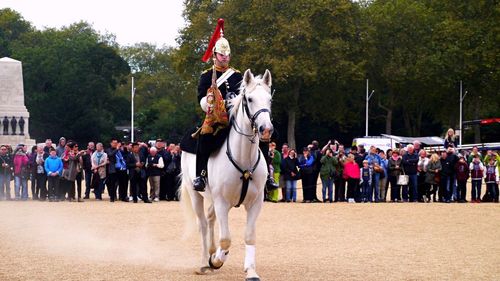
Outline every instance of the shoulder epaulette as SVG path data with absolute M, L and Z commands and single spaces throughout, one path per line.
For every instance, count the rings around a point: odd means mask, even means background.
M 204 74 L 213 69 L 211 68 L 213 67 L 211 67 L 207 69 L 202 72 L 202 74 Z
M 239 70 L 232 67 L 230 68 L 233 69 L 235 72 L 240 73 L 240 71 Z

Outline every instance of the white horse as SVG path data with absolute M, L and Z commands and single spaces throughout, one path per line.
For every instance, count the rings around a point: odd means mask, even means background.
M 253 76 L 250 70 L 246 70 L 240 88 L 240 94 L 228 102 L 231 128 L 229 134 L 222 147 L 209 158 L 208 167 L 208 179 L 205 192 L 198 192 L 193 189 L 192 181 L 195 177 L 195 154 L 183 153 L 181 158 L 182 182 L 181 198 L 187 211 L 190 211 L 192 223 L 196 216 L 202 240 L 202 254 L 201 267 L 195 271 L 199 274 L 205 274 L 221 267 L 228 257 L 231 239 L 228 223 L 228 215 L 230 208 L 243 204 L 247 212 L 247 222 L 245 236 L 246 247 L 244 266 L 247 281 L 255 281 L 260 280 L 256 272 L 255 257 L 256 231 L 256 221 L 263 205 L 264 189 L 268 173 L 264 156 L 259 149 L 259 140 L 269 141 L 273 128 L 271 121 L 271 86 L 272 82 L 271 73 L 267 70 L 262 78 Z M 216 249 L 214 234 L 214 225 L 217 218 L 219 228 L 219 245 Z M 244 186 L 244 181 L 248 182 L 246 196 L 242 192 Z M 207 213 L 204 207 L 205 199 L 208 204 Z

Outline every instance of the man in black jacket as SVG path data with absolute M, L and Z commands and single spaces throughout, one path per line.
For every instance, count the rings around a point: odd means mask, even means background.
M 170 163 L 171 159 L 170 153 L 167 151 L 165 147 L 166 143 L 163 139 L 157 139 L 155 145 L 157 149 L 158 153 L 163 159 L 164 167 L 160 176 L 160 184 L 159 199 L 162 200 L 166 200 L 167 198 L 168 182 L 166 172 L 166 168 L 169 163 Z
M 116 169 L 116 154 L 118 150 L 118 139 L 114 138 L 112 138 L 110 144 L 110 148 L 106 149 L 106 153 L 108 158 L 107 173 L 106 184 L 108 189 L 108 193 L 110 197 L 110 202 L 114 202 L 116 199 L 116 186 L 118 179 Z
M 443 191 L 444 199 L 446 203 L 450 203 L 452 198 L 453 193 L 453 189 L 455 178 L 455 173 L 454 169 L 455 165 L 458 161 L 458 157 L 454 153 L 454 148 L 450 145 L 446 152 L 446 156 L 444 156 L 440 159 L 442 168 L 441 173 L 440 187 Z
M 139 193 L 144 203 L 152 203 L 148 198 L 146 180 L 146 173 L 145 169 L 146 157 L 145 155 L 141 155 L 140 151 L 140 147 L 138 143 L 132 143 L 132 151 L 128 155 L 127 162 L 127 166 L 129 171 L 130 185 L 130 193 L 133 198 L 133 202 L 136 203 L 138 202 L 138 195 Z
M 412 202 L 416 202 L 418 199 L 418 180 L 417 169 L 419 157 L 415 151 L 414 146 L 410 144 L 407 147 L 407 153 L 403 155 L 402 160 L 403 168 L 404 173 L 409 176 L 409 187 L 408 185 L 410 200 Z M 403 200 L 408 200 L 408 195 L 405 195 L 403 190 Z

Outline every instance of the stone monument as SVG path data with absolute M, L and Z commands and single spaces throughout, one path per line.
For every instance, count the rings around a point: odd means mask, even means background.
M 24 93 L 22 67 L 22 62 L 9 58 L 5 57 L 0 59 L 0 118 L 2 118 L 2 124 L 3 132 L 0 136 L 0 144 L 7 144 L 14 147 L 21 143 L 30 146 L 35 145 L 35 140 L 29 138 L 29 113 L 24 103 Z

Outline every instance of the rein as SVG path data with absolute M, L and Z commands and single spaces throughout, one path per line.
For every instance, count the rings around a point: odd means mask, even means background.
M 248 191 L 249 181 L 252 180 L 252 175 L 259 163 L 261 158 L 261 153 L 259 148 L 258 152 L 258 156 L 256 161 L 250 170 L 245 170 L 239 166 L 234 159 L 231 150 L 229 143 L 229 134 L 227 138 L 226 145 L 226 153 L 229 160 L 233 165 L 242 175 L 240 178 L 242 181 L 242 190 L 240 196 L 239 202 L 235 207 L 237 208 L 241 205 L 245 198 Z M 243 132 L 241 128 L 237 123 L 233 115 L 230 120 L 230 121 L 236 133 L 237 133 L 250 139 L 249 140 L 253 145 L 255 142 L 255 138 L 257 135 L 257 129 L 255 123 L 258 116 L 262 113 L 267 112 L 270 114 L 270 110 L 266 108 L 263 108 L 259 110 L 252 115 L 249 110 L 248 103 L 245 95 L 242 102 L 244 104 L 242 109 L 250 121 L 250 123 L 252 130 L 252 134 L 247 134 Z M 243 95 L 245 94 L 243 91 Z

